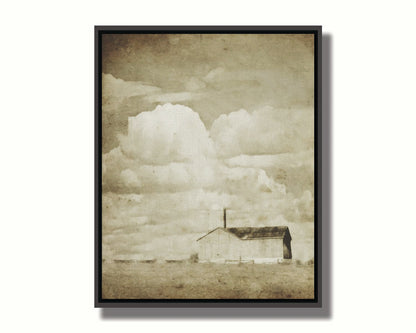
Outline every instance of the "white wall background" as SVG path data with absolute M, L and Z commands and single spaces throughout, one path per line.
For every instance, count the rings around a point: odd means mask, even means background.
M 76 1 L 66 2 L 40 1 L 6 1 L 0 5 L 1 43 L 0 97 L 1 176 L 0 286 L 1 330 L 5 332 L 67 332 L 80 331 L 119 332 L 194 331 L 205 332 L 235 330 L 256 331 L 269 329 L 296 332 L 343 332 L 375 330 L 413 331 L 416 327 L 413 317 L 416 294 L 415 280 L 416 188 L 416 83 L 414 9 L 411 1 L 252 1 L 245 3 L 241 1 Z M 304 317 L 307 311 L 294 311 L 298 317 L 289 316 L 284 310 L 236 311 L 212 311 L 156 311 L 140 310 L 124 312 L 128 318 L 103 316 L 102 310 L 93 308 L 93 73 L 93 25 L 132 25 L 168 24 L 287 25 L 322 25 L 332 44 L 331 96 L 330 100 L 332 140 L 331 212 L 332 264 L 331 310 L 326 318 Z

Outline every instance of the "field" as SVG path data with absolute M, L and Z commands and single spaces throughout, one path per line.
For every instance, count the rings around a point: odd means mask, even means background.
M 308 299 L 313 298 L 314 288 L 314 265 L 278 264 L 223 264 L 201 263 L 103 263 L 102 296 L 106 299 L 250 299 Z

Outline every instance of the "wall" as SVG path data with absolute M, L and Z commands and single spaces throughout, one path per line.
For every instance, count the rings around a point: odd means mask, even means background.
M 217 229 L 198 241 L 200 250 L 199 255 L 199 260 L 215 260 L 226 259 L 235 260 L 239 258 L 238 245 L 242 242 L 234 236 L 227 232 L 222 231 L 221 229 Z
M 1 10 L 2 51 L 0 55 L 2 84 L 0 134 L 2 144 L 0 182 L 2 207 L 0 211 L 1 299 L 1 330 L 5 332 L 138 332 L 198 332 L 233 331 L 246 332 L 276 330 L 297 333 L 415 331 L 414 310 L 416 272 L 414 266 L 416 224 L 415 195 L 416 181 L 415 132 L 416 114 L 415 84 L 416 70 L 416 50 L 414 28 L 414 1 L 393 1 L 224 1 L 68 1 L 2 1 Z M 259 25 L 322 24 L 326 35 L 324 111 L 324 229 L 327 264 L 323 268 L 330 276 L 323 283 L 330 291 L 330 311 L 319 313 L 302 309 L 162 309 L 143 309 L 106 312 L 93 308 L 94 133 L 93 108 L 93 24 L 195 24 L 255 24 Z M 392 229 L 400 235 L 400 252 L 386 250 L 386 240 L 391 239 Z
M 292 253 L 291 242 L 291 238 L 286 234 L 283 240 L 283 255 L 285 259 L 292 259 Z
M 208 260 L 218 260 L 222 259 L 227 260 L 252 260 L 256 258 L 283 258 L 283 239 L 241 240 L 231 234 L 220 229 L 217 229 L 198 241 L 199 245 L 199 259 L 203 261 Z
M 258 258 L 283 258 L 283 244 L 282 239 L 265 239 L 263 240 L 244 240 L 240 246 L 241 248 L 241 257 L 248 260 Z

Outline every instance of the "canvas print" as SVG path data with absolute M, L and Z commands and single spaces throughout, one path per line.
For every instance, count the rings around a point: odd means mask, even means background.
M 100 105 L 101 126 L 100 249 L 100 300 L 312 300 L 316 297 L 315 255 L 316 223 L 315 200 L 315 123 L 316 119 L 315 68 L 315 35 L 311 33 L 151 33 L 130 31 L 125 33 L 105 33 L 101 34 L 100 65 L 101 100 Z

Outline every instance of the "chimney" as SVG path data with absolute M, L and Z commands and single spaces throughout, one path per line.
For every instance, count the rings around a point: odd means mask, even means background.
M 224 208 L 223 211 L 223 216 L 224 228 L 226 228 L 226 208 Z

